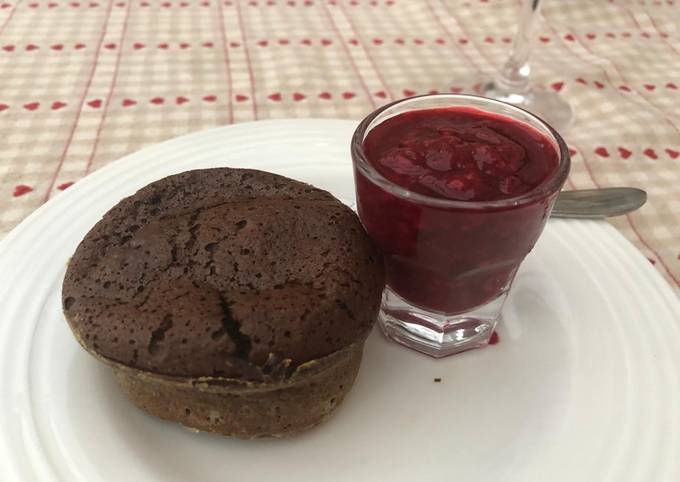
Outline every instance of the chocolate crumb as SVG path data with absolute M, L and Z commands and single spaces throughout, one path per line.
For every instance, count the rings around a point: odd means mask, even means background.
M 440 378 L 434 378 L 434 382 L 437 383 L 441 382 L 443 380 Z

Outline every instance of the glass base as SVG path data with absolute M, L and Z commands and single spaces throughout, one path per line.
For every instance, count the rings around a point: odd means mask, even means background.
M 410 304 L 386 286 L 383 296 L 379 318 L 379 324 L 386 337 L 414 350 L 436 358 L 444 357 L 472 349 L 484 347 L 488 344 L 499 320 L 502 307 L 507 295 L 507 290 L 494 299 L 467 312 L 455 314 L 445 314 L 428 311 Z
M 482 95 L 512 104 L 522 108 L 540 117 L 558 131 L 563 132 L 570 126 L 573 119 L 573 112 L 571 106 L 560 96 L 556 92 L 535 88 L 526 93 L 517 93 L 509 92 L 492 81 L 482 86 L 481 93 Z

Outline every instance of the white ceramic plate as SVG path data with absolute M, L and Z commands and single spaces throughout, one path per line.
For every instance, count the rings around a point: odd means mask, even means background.
M 191 432 L 143 414 L 122 396 L 107 369 L 84 352 L 73 339 L 60 311 L 60 288 L 67 260 L 86 231 L 117 201 L 153 180 L 188 169 L 218 166 L 245 166 L 273 171 L 326 188 L 348 202 L 354 198 L 348 149 L 353 121 L 289 120 L 244 124 L 191 134 L 135 153 L 84 179 L 30 216 L 0 243 L 0 481 L 109 481 L 453 481 L 680 481 L 680 302 L 646 259 L 609 225 L 600 222 L 550 221 L 536 248 L 523 264 L 505 310 L 499 345 L 437 361 L 385 341 L 377 331 L 371 335 L 356 385 L 336 414 L 324 425 L 294 439 L 247 441 Z

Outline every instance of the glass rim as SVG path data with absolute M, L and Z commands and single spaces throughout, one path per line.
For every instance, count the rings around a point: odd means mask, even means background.
M 351 142 L 351 154 L 355 167 L 361 171 L 370 181 L 387 191 L 400 197 L 435 207 L 458 208 L 469 210 L 485 210 L 491 208 L 506 208 L 510 206 L 521 206 L 546 197 L 560 190 L 568 175 L 571 161 L 569 151 L 565 141 L 557 131 L 545 121 L 538 116 L 526 110 L 509 103 L 473 94 L 446 94 L 425 94 L 397 100 L 387 104 L 377 109 L 364 118 L 355 129 Z M 529 117 L 547 131 L 557 145 L 559 158 L 559 164 L 554 173 L 532 189 L 520 195 L 505 199 L 485 201 L 466 201 L 440 198 L 414 192 L 396 184 L 386 178 L 373 167 L 366 157 L 363 150 L 363 141 L 371 123 L 385 111 L 401 103 L 426 98 L 438 98 L 464 101 L 472 99 L 490 104 L 494 104 Z

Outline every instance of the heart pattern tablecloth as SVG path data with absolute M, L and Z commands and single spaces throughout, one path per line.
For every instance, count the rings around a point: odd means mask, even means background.
M 4 235 L 37 207 L 101 166 L 142 147 L 180 134 L 223 124 L 281 117 L 333 117 L 358 119 L 385 102 L 418 93 L 471 91 L 494 73 L 506 56 L 517 21 L 519 1 L 503 0 L 4 0 L 0 7 L 0 235 Z M 640 186 L 649 192 L 649 203 L 639 212 L 612 221 L 647 257 L 678 291 L 680 283 L 680 67 L 680 0 L 546 0 L 535 35 L 534 82 L 561 93 L 577 112 L 574 125 L 565 135 L 574 156 L 569 188 L 587 188 L 625 185 Z

